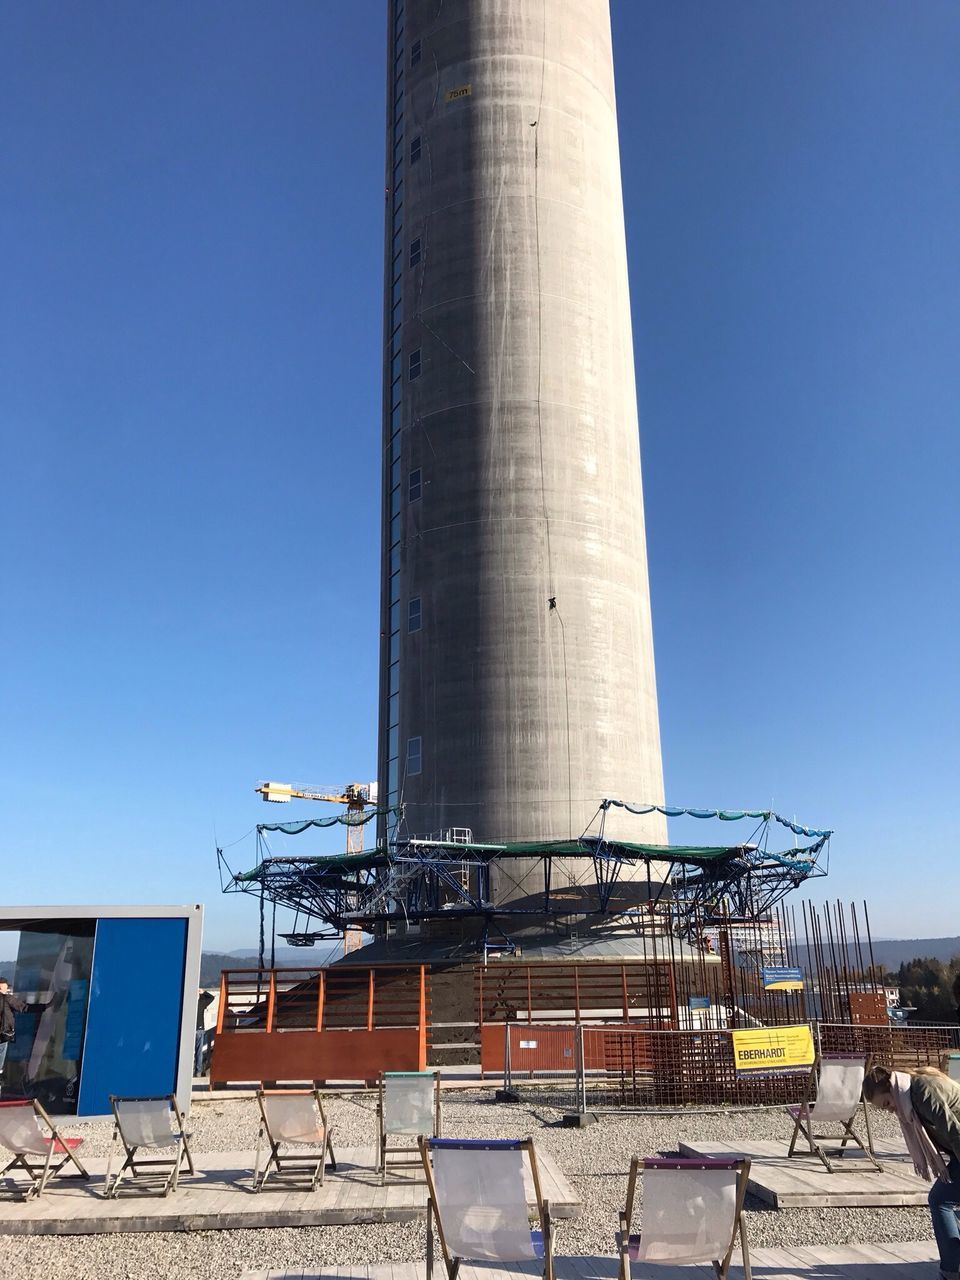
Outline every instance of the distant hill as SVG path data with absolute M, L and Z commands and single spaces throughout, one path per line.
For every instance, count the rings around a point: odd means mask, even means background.
M 960 937 L 897 939 L 874 939 L 872 943 L 873 961 L 887 973 L 896 973 L 900 966 L 915 959 L 936 960 L 946 965 L 956 956 L 960 954 Z M 848 937 L 846 958 L 841 947 L 835 940 L 833 952 L 837 963 L 842 965 L 845 960 L 853 971 L 858 967 L 858 956 L 855 946 Z M 795 951 L 797 963 L 805 967 L 812 975 L 815 965 L 803 941 L 798 941 Z M 860 955 L 865 966 L 870 964 L 870 952 L 865 939 L 861 936 Z M 828 960 L 831 954 L 829 942 L 824 938 L 823 947 Z
M 201 954 L 200 985 L 206 987 L 219 986 L 221 969 L 254 968 L 257 963 L 257 952 L 253 949 L 245 949 L 229 953 L 205 951 Z M 333 946 L 318 946 L 307 948 L 277 947 L 276 952 L 277 967 L 317 968 L 330 963 L 342 956 L 342 947 L 338 944 Z M 0 975 L 13 982 L 16 966 L 15 959 L 0 960 Z M 269 950 L 266 958 L 269 965 Z
M 229 953 L 202 952 L 200 986 L 215 986 L 219 984 L 221 969 L 256 968 L 258 952 L 254 949 L 242 949 Z M 311 948 L 276 947 L 275 958 L 277 967 L 300 968 L 317 968 L 327 965 L 342 955 L 342 945 L 324 946 L 317 945 Z M 265 961 L 269 966 L 270 954 L 268 945 Z
M 943 938 L 893 939 L 873 940 L 873 952 L 875 961 L 887 970 L 896 972 L 900 965 L 915 959 L 936 959 L 946 964 L 955 956 L 960 955 L 960 936 Z M 203 951 L 201 959 L 200 985 L 210 987 L 219 985 L 221 969 L 256 967 L 257 953 L 255 949 L 240 949 L 229 953 Z M 276 958 L 278 966 L 295 967 L 320 967 L 339 959 L 343 953 L 339 944 L 305 948 L 277 947 Z M 15 962 L 11 960 L 0 960 L 0 975 L 13 982 Z M 798 962 L 805 963 L 804 946 L 799 946 Z M 862 944 L 862 950 L 866 959 L 866 948 Z
M 320 966 L 342 956 L 342 943 L 319 943 L 311 947 L 301 948 L 279 945 L 274 949 L 277 966 L 304 967 Z M 258 952 L 255 948 L 242 948 L 229 953 L 227 958 L 232 962 L 232 967 L 248 967 L 256 965 Z M 269 942 L 266 955 L 269 964 Z M 231 967 L 229 963 L 222 967 Z
M 891 970 L 896 970 L 902 964 L 917 958 L 936 959 L 946 964 L 955 956 L 960 955 L 960 936 L 930 939 L 893 939 L 873 940 L 873 953 L 876 962 Z

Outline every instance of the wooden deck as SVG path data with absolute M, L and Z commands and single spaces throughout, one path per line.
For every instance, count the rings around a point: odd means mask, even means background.
M 910 1243 L 836 1247 L 751 1250 L 752 1273 L 757 1280 L 876 1280 L 879 1274 L 887 1280 L 931 1280 L 938 1259 L 932 1242 Z M 239 1280 L 426 1280 L 425 1264 L 417 1263 L 368 1265 L 346 1264 L 282 1271 L 245 1271 Z M 556 1264 L 557 1280 L 617 1280 L 617 1261 L 612 1255 L 604 1257 L 557 1257 Z M 634 1262 L 631 1266 L 631 1280 L 716 1280 L 712 1266 L 647 1266 Z M 462 1280 L 504 1280 L 508 1277 L 538 1279 L 542 1270 L 534 1264 L 525 1264 L 506 1271 L 491 1265 L 463 1266 L 459 1274 Z M 731 1280 L 742 1280 L 743 1272 L 736 1255 L 730 1272 Z M 434 1270 L 434 1280 L 445 1280 L 445 1270 L 441 1261 Z
M 409 1166 L 394 1170 L 383 1187 L 375 1170 L 375 1148 L 337 1149 L 338 1171 L 327 1170 L 324 1184 L 313 1193 L 292 1179 L 271 1175 L 264 1191 L 255 1195 L 250 1188 L 254 1152 L 194 1154 L 197 1176 L 182 1175 L 178 1190 L 165 1198 L 148 1190 L 142 1193 L 131 1179 L 123 1182 L 120 1197 L 111 1201 L 102 1196 L 106 1159 L 86 1159 L 90 1181 L 64 1177 L 53 1180 L 41 1198 L 25 1202 L 16 1190 L 17 1181 L 12 1175 L 0 1180 L 0 1234 L 73 1234 L 226 1229 L 374 1223 L 415 1219 L 425 1213 L 426 1190 L 421 1171 Z M 556 1217 L 578 1217 L 584 1206 L 548 1152 L 537 1151 L 544 1192 Z M 527 1172 L 529 1203 L 535 1203 Z
M 787 1157 L 788 1139 L 782 1142 L 768 1141 L 743 1142 L 737 1149 L 725 1143 L 680 1140 L 679 1149 L 683 1156 L 721 1156 L 746 1155 L 752 1160 L 748 1191 L 777 1208 L 810 1206 L 843 1207 L 917 1206 L 927 1204 L 928 1184 L 917 1177 L 904 1151 L 877 1146 L 877 1156 L 884 1170 L 879 1174 L 861 1157 L 851 1154 L 834 1161 L 830 1142 L 822 1144 L 837 1172 L 830 1174 L 817 1157 L 808 1153 Z

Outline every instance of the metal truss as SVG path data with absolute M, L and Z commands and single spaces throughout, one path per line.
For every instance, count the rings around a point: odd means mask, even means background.
M 252 871 L 235 875 L 218 849 L 222 892 L 246 892 L 294 913 L 294 928 L 282 935 L 288 944 L 304 946 L 341 936 L 348 928 L 383 934 L 388 928 L 440 920 L 476 921 L 478 945 L 485 947 L 493 934 L 511 950 L 513 930 L 540 920 L 550 929 L 583 927 L 639 929 L 656 923 L 699 945 L 703 928 L 717 922 L 763 922 L 789 892 L 812 877 L 826 875 L 827 832 L 808 846 L 774 854 L 766 850 L 769 814 L 745 844 L 697 850 L 688 846 L 634 846 L 604 838 L 602 809 L 597 834 L 569 841 L 520 846 L 468 844 L 434 839 L 407 838 L 361 855 L 277 857 L 270 854 L 262 828 L 257 829 L 259 861 Z M 572 885 L 555 887 L 554 862 L 583 866 Z M 494 870 L 501 881 L 513 879 L 517 894 L 495 904 L 490 886 Z M 524 861 L 523 885 L 511 874 L 519 859 Z

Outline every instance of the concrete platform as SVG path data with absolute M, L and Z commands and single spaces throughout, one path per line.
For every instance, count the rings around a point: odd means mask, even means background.
M 838 1171 L 830 1174 L 815 1155 L 806 1154 L 787 1158 L 788 1138 L 781 1141 L 747 1141 L 735 1148 L 728 1144 L 694 1140 L 681 1140 L 678 1145 L 682 1156 L 731 1156 L 742 1154 L 752 1160 L 748 1191 L 777 1208 L 810 1206 L 825 1207 L 887 1207 L 927 1205 L 928 1184 L 916 1177 L 904 1151 L 877 1146 L 877 1156 L 885 1171 L 878 1174 L 864 1158 L 849 1154 L 834 1162 L 830 1143 L 823 1145 Z
M 255 1195 L 251 1189 L 253 1152 L 194 1154 L 197 1176 L 182 1175 L 178 1190 L 167 1197 L 148 1191 L 141 1193 L 129 1179 L 117 1199 L 107 1200 L 103 1194 L 106 1159 L 85 1160 L 91 1179 L 56 1178 L 39 1200 L 20 1200 L 12 1175 L 0 1180 L 0 1234 L 82 1234 L 356 1224 L 411 1220 L 425 1214 L 426 1188 L 416 1167 L 401 1167 L 391 1173 L 389 1182 L 382 1187 L 375 1169 L 375 1148 L 337 1149 L 338 1171 L 327 1170 L 324 1185 L 312 1193 L 294 1180 L 272 1176 L 263 1192 Z M 548 1152 L 537 1152 L 544 1194 L 550 1200 L 552 1211 L 558 1218 L 579 1216 L 584 1206 Z M 528 1186 L 529 1203 L 535 1204 L 532 1187 Z
M 932 1280 L 936 1273 L 937 1253 L 931 1242 L 878 1245 L 862 1245 L 831 1248 L 755 1249 L 750 1252 L 754 1280 L 876 1280 L 879 1274 L 886 1280 Z M 344 1264 L 285 1271 L 244 1271 L 239 1280 L 426 1280 L 424 1263 L 398 1264 Z M 616 1280 L 619 1265 L 613 1256 L 560 1256 L 555 1259 L 557 1280 Z M 716 1280 L 712 1265 L 678 1266 L 635 1264 L 631 1264 L 631 1280 Z M 543 1273 L 536 1264 L 518 1265 L 507 1271 L 493 1264 L 460 1267 L 460 1280 L 505 1280 L 509 1277 L 529 1277 L 534 1280 Z M 729 1272 L 732 1280 L 743 1280 L 743 1270 L 737 1254 Z M 442 1280 L 446 1273 L 441 1261 L 434 1270 L 434 1280 Z

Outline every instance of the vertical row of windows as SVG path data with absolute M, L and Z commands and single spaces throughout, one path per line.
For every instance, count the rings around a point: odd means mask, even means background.
M 402 415 L 403 362 L 402 339 L 402 283 L 404 248 L 403 225 L 404 112 L 404 0 L 395 0 L 393 8 L 393 84 L 392 131 L 390 322 L 390 441 L 387 464 L 389 481 L 388 612 L 389 624 L 387 696 L 387 803 L 392 810 L 399 802 L 399 777 L 400 509 L 401 488 L 400 431 Z M 397 818 L 392 812 L 387 819 L 388 839 L 394 838 Z

